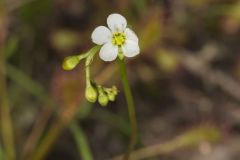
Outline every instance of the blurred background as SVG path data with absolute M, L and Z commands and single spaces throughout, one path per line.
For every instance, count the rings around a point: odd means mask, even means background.
M 196 160 L 240 160 L 240 0 L 123 0 L 119 1 L 111 0 L 0 0 L 0 121 L 1 125 L 0 160 L 108 160 L 122 154 L 126 151 L 130 136 L 127 108 L 116 62 L 107 63 L 102 61 L 96 56 L 91 68 L 93 77 L 98 83 L 108 86 L 116 85 L 120 91 L 115 102 L 111 103 L 106 107 L 95 104 L 87 103 L 84 97 L 85 85 L 84 65 L 80 64 L 77 68 L 71 71 L 63 71 L 61 67 L 64 57 L 85 52 L 93 46 L 90 36 L 95 27 L 101 25 L 106 25 L 106 17 L 112 13 L 120 13 L 126 17 L 129 27 L 133 29 L 139 37 L 141 54 L 134 58 L 126 59 L 128 74 L 136 106 L 138 123 L 138 142 L 136 146 L 136 159 L 157 160 L 183 160 L 187 159 Z

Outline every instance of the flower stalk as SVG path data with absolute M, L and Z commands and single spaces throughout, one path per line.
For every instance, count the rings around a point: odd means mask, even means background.
M 124 89 L 124 91 L 127 103 L 128 109 L 129 118 L 131 126 L 131 137 L 129 145 L 128 150 L 124 158 L 124 160 L 128 160 L 131 153 L 134 148 L 136 142 L 137 136 L 137 124 L 135 108 L 134 102 L 131 90 L 130 88 L 128 79 L 127 74 L 126 67 L 123 59 L 118 58 L 118 62 L 121 75 L 121 78 Z
M 132 57 L 137 56 L 140 52 L 139 41 L 137 35 L 129 28 L 127 28 L 127 23 L 126 19 L 121 14 L 113 13 L 107 17 L 107 22 L 108 28 L 104 26 L 100 26 L 96 27 L 92 33 L 91 38 L 93 42 L 97 45 L 84 54 L 71 56 L 65 58 L 62 66 L 64 70 L 71 70 L 75 68 L 79 63 L 81 59 L 86 59 L 85 63 L 86 85 L 85 96 L 88 101 L 92 103 L 98 102 L 101 106 L 107 106 L 110 101 L 114 102 L 118 93 L 117 87 L 113 86 L 110 88 L 103 87 L 103 86 L 96 83 L 91 78 L 90 70 L 90 66 L 95 55 L 99 50 L 99 57 L 104 61 L 112 61 L 118 59 L 119 66 L 121 74 L 122 84 L 123 82 L 124 91 L 127 103 L 129 116 L 131 127 L 131 137 L 128 150 L 126 154 L 124 159 L 128 160 L 130 154 L 134 148 L 136 142 L 137 132 L 137 123 L 136 118 L 135 107 L 131 91 L 128 80 L 127 75 L 126 67 L 124 63 L 124 57 Z

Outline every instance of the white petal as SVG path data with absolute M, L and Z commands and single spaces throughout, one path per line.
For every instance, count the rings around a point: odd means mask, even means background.
M 126 40 L 126 44 L 122 47 L 123 53 L 126 57 L 133 57 L 139 54 L 140 53 L 140 49 L 138 43 L 132 40 Z
M 132 29 L 126 28 L 125 33 L 127 41 L 128 40 L 132 40 L 138 43 L 138 38 L 134 31 L 130 30 Z
M 127 21 L 126 21 L 125 17 L 122 16 L 122 15 L 115 13 L 110 15 L 109 15 L 107 19 L 107 23 L 109 28 L 114 32 L 119 31 L 119 32 L 123 32 L 125 29 L 127 25 Z
M 113 45 L 111 42 L 107 42 L 109 43 L 104 44 L 100 50 L 100 51 L 99 55 L 102 60 L 107 61 L 112 61 L 116 59 L 118 54 L 118 47 Z
M 107 27 L 103 26 L 98 26 L 98 27 L 93 30 L 95 31 L 93 31 L 91 36 L 92 40 L 95 44 L 101 45 L 110 41 L 111 39 L 111 35 L 112 35 L 110 30 Z

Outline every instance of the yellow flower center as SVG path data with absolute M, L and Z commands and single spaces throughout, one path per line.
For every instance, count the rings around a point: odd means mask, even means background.
M 126 37 L 124 33 L 116 32 L 115 32 L 112 37 L 112 41 L 113 45 L 121 46 L 125 43 Z

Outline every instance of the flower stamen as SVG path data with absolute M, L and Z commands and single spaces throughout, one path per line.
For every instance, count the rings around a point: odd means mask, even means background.
M 125 44 L 126 38 L 126 37 L 124 33 L 116 32 L 114 34 L 113 32 L 112 41 L 113 45 L 116 45 L 120 47 L 124 44 Z

